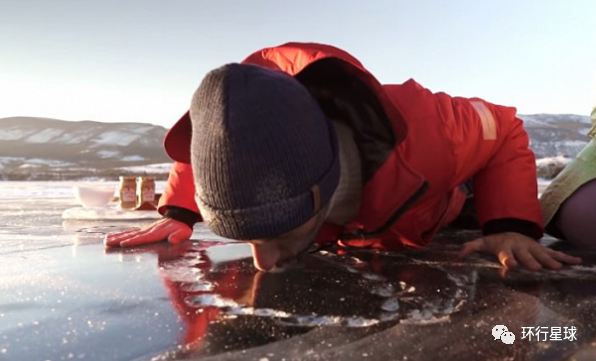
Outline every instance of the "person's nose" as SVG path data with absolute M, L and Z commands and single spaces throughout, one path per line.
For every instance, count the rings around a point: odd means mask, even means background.
M 253 261 L 256 268 L 261 271 L 268 271 L 274 268 L 280 259 L 281 258 L 281 254 L 278 247 L 272 242 L 269 243 L 251 244 L 251 246 L 253 257 Z

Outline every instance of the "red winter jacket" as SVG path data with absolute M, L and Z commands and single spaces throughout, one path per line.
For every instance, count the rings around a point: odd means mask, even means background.
M 515 108 L 495 105 L 476 98 L 452 97 L 444 93 L 433 93 L 413 80 L 397 85 L 381 85 L 354 57 L 336 47 L 309 43 L 290 43 L 254 52 L 244 62 L 283 71 L 295 77 L 308 88 L 326 113 L 338 119 L 346 119 L 353 128 L 363 162 L 364 184 L 360 212 L 346 228 L 327 226 L 321 231 L 320 240 L 339 237 L 373 239 L 364 243 L 391 250 L 403 244 L 420 247 L 428 243 L 438 229 L 454 220 L 461 210 L 465 197 L 458 186 L 472 179 L 478 221 L 485 234 L 510 231 L 522 233 L 537 239 L 542 236 L 543 225 L 537 193 L 536 171 L 534 154 L 528 147 L 529 141 L 521 120 L 517 118 Z M 176 162 L 173 167 L 158 209 L 164 214 L 168 206 L 180 207 L 199 213 L 193 197 L 195 192 L 190 161 L 190 119 L 187 112 L 169 132 L 164 143 L 167 152 Z

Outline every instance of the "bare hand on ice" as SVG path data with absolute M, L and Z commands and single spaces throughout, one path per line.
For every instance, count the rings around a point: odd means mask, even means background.
M 464 258 L 475 252 L 491 253 L 498 257 L 501 264 L 506 267 L 516 267 L 520 263 L 529 270 L 539 270 L 543 267 L 554 269 L 559 269 L 563 267 L 563 264 L 579 264 L 583 261 L 577 257 L 570 256 L 566 254 L 546 247 L 542 245 L 535 240 L 522 234 L 510 232 L 485 236 L 464 244 L 459 256 Z
M 104 239 L 104 243 L 106 247 L 127 247 L 155 243 L 166 240 L 172 244 L 178 244 L 189 239 L 192 235 L 193 231 L 189 226 L 182 222 L 168 218 L 164 218 L 141 228 L 133 229 L 122 232 L 107 234 Z

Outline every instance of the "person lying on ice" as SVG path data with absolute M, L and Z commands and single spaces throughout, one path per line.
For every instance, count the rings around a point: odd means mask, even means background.
M 332 46 L 308 43 L 290 43 L 257 51 L 240 63 L 227 64 L 208 73 L 193 96 L 190 109 L 169 131 L 164 142 L 166 152 L 175 161 L 158 208 L 165 217 L 148 226 L 105 236 L 105 245 L 126 247 L 167 240 L 174 244 L 191 238 L 193 224 L 202 220 L 217 236 L 250 242 L 255 266 L 260 270 L 269 270 L 297 258 L 309 250 L 313 243 L 335 240 L 341 245 L 397 250 L 406 246 L 422 247 L 428 244 L 438 230 L 455 220 L 462 210 L 466 196 L 465 189 L 472 188 L 478 223 L 484 236 L 463 245 L 462 258 L 474 252 L 492 252 L 506 268 L 521 265 L 533 270 L 545 267 L 556 269 L 567 263 L 581 263 L 580 259 L 544 247 L 537 242 L 543 235 L 543 223 L 537 192 L 535 158 L 528 146 L 528 137 L 514 108 L 495 105 L 476 98 L 469 99 L 431 92 L 412 80 L 400 85 L 383 85 L 349 54 Z

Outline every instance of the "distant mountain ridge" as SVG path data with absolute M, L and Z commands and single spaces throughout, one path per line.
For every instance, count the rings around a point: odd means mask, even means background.
M 535 114 L 531 115 L 518 115 L 524 122 L 524 126 L 530 137 L 530 147 L 534 152 L 537 158 L 554 157 L 562 155 L 572 158 L 582 149 L 589 140 L 588 133 L 591 127 L 591 120 L 589 116 L 585 116 L 569 114 Z
M 119 175 L 148 174 L 166 179 L 168 166 L 173 162 L 163 151 L 163 139 L 168 129 L 160 126 L 144 123 L 107 123 L 92 121 L 83 121 L 73 122 L 46 118 L 24 117 L 0 118 L 0 179 L 9 180 L 78 179 L 88 177 L 116 179 Z M 538 158 L 563 156 L 574 157 L 588 141 L 587 133 L 591 126 L 590 117 L 570 114 L 534 114 L 532 115 L 519 115 L 530 137 L 530 146 Z
M 144 123 L 106 123 L 91 121 L 72 122 L 46 118 L 20 117 L 0 118 L 0 179 L 75 179 L 79 177 L 89 177 L 107 175 L 117 177 L 120 168 L 172 162 L 165 153 L 162 144 L 167 129 L 163 127 Z

